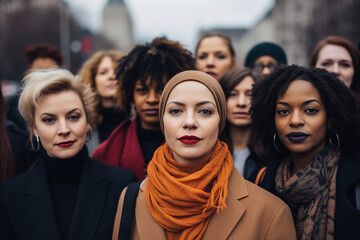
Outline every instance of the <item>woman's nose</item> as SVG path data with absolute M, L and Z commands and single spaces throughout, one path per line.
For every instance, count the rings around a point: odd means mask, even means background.
M 193 113 L 187 113 L 185 116 L 184 124 L 184 128 L 189 129 L 196 129 L 197 127 L 197 125 L 195 117 Z
M 290 122 L 290 126 L 295 127 L 303 126 L 304 125 L 304 121 L 302 117 L 302 113 L 301 115 L 300 111 L 294 111 L 291 116 Z
M 60 123 L 58 131 L 58 134 L 61 135 L 66 135 L 70 133 L 70 129 L 68 125 L 65 120 L 61 121 L 61 120 L 59 121 Z

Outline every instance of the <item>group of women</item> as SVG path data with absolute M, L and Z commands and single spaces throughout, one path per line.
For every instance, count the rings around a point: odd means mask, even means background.
M 97 53 L 83 65 L 77 78 L 65 69 L 34 70 L 25 76 L 19 103 L 19 109 L 27 124 L 33 149 L 38 153 L 35 161 L 27 172 L 0 184 L 0 239 L 121 239 L 124 235 L 124 221 L 130 221 L 125 231 L 131 239 L 353 239 L 359 237 L 360 209 L 360 157 L 357 145 L 360 141 L 359 75 L 360 55 L 356 47 L 346 40 L 338 37 L 328 37 L 317 45 L 311 58 L 311 68 L 288 66 L 285 52 L 279 45 L 268 42 L 260 43 L 250 50 L 245 61 L 246 68 L 236 68 L 235 52 L 229 38 L 219 34 L 208 34 L 201 38 L 196 48 L 195 57 L 179 43 L 162 38 L 156 38 L 150 43 L 135 46 L 127 55 L 113 51 Z M 14 177 L 13 155 L 8 141 L 1 145 L 2 155 L 11 157 L 1 162 L 1 174 L 7 169 Z M 127 186 L 136 180 L 141 182 L 135 190 L 133 208 L 129 219 L 129 202 L 133 189 Z M 3 106 L 0 115 L 5 120 Z

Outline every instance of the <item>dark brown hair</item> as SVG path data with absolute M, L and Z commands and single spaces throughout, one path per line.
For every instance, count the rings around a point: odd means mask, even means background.
M 29 65 L 31 65 L 36 59 L 41 58 L 49 58 L 55 61 L 58 65 L 58 66 L 62 66 L 63 62 L 63 56 L 61 52 L 58 47 L 48 44 L 42 43 L 34 45 L 28 46 L 25 49 L 25 54 Z
M 0 182 L 14 176 L 15 170 L 15 166 L 14 157 L 10 143 L 8 137 L 6 129 L 6 115 L 7 105 L 2 94 L 1 83 L 0 85 L 0 139 Z
M 250 68 L 235 68 L 230 70 L 221 78 L 219 82 L 225 94 L 225 97 L 227 101 L 228 99 L 231 91 L 241 82 L 242 82 L 245 77 L 249 76 L 253 78 L 254 82 L 257 82 L 258 78 L 253 72 Z M 226 121 L 225 127 L 223 132 L 221 133 L 220 138 L 223 141 L 227 144 L 232 154 L 233 152 L 233 146 L 229 130 L 230 122 Z M 250 141 L 252 142 L 252 137 L 250 137 Z
M 317 45 L 313 51 L 311 56 L 310 59 L 310 67 L 315 67 L 318 59 L 319 53 L 324 46 L 329 45 L 337 45 L 345 48 L 349 53 L 352 59 L 353 64 L 354 68 L 354 75 L 352 83 L 350 87 L 357 95 L 359 98 L 360 96 L 360 53 L 356 46 L 349 41 L 345 39 L 338 36 L 328 36 L 317 44 Z
M 276 149 L 274 145 L 273 138 L 276 131 L 275 121 L 276 105 L 278 97 L 284 94 L 291 82 L 299 79 L 310 82 L 318 90 L 325 108 L 327 116 L 327 121 L 331 123 L 328 130 L 328 136 L 339 148 L 341 153 L 353 155 L 359 154 L 360 130 L 360 113 L 359 103 L 356 99 L 355 94 L 342 82 L 332 73 L 320 68 L 306 68 L 293 65 L 281 68 L 263 79 L 254 84 L 252 94 L 252 105 L 250 111 L 252 119 L 252 131 L 257 142 L 256 151 L 261 159 L 270 160 L 277 160 L 281 161 L 286 154 L 291 153 L 280 141 L 277 145 L 281 152 Z M 338 139 L 334 136 L 338 135 Z M 327 144 L 331 144 L 329 140 Z

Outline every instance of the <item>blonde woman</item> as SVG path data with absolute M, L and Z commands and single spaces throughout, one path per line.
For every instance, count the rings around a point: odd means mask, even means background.
M 88 132 L 92 130 L 92 110 L 91 91 L 89 87 L 83 84 L 68 71 L 61 69 L 51 69 L 47 70 L 37 70 L 30 73 L 23 80 L 24 86 L 19 102 L 19 109 L 26 121 L 30 134 L 30 139 L 35 138 L 34 147 L 39 152 L 39 156 L 30 170 L 23 174 L 4 182 L 0 186 L 0 240 L 12 239 L 107 239 L 111 238 L 112 224 L 115 214 L 116 206 L 121 190 L 134 179 L 134 174 L 127 170 L 117 168 L 102 164 L 90 158 L 85 144 Z

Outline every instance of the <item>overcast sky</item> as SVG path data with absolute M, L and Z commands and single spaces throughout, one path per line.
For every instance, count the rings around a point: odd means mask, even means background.
M 135 41 L 142 43 L 146 41 L 151 41 L 154 37 L 161 36 L 166 36 L 171 40 L 175 40 L 179 41 L 186 47 L 192 51 L 197 40 L 200 29 L 208 29 L 216 27 L 230 28 L 251 27 L 260 19 L 265 15 L 274 4 L 274 0 L 173 0 L 124 0 L 127 6 L 132 19 Z M 82 24 L 94 31 L 100 31 L 102 24 L 102 12 L 104 6 L 109 0 L 65 0 L 69 4 L 75 15 Z

